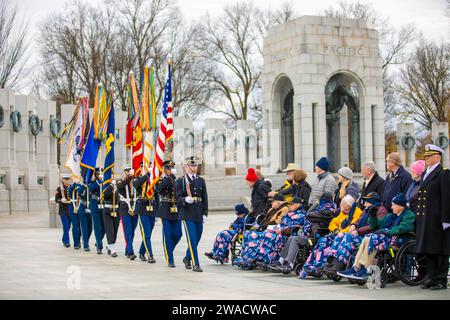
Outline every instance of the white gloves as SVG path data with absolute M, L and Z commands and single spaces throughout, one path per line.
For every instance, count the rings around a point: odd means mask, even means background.
M 114 187 L 116 184 L 116 180 L 112 180 L 111 183 Z
M 207 216 L 205 215 L 203 215 L 203 225 L 206 221 Z
M 194 202 L 193 198 L 190 196 L 189 196 L 185 197 L 185 199 L 186 203 L 191 204 Z
M 449 227 L 450 229 L 450 223 L 447 223 L 443 222 L 442 225 L 444 230 L 448 229 Z
M 134 176 L 134 169 L 131 169 L 129 173 L 130 173 L 131 176 Z

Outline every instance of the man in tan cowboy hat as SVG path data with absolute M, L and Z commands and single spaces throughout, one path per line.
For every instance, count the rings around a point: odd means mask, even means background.
M 281 170 L 282 172 L 286 173 L 286 179 L 284 182 L 283 186 L 282 186 L 278 189 L 269 193 L 269 197 L 273 197 L 280 191 L 289 189 L 292 186 L 293 182 L 293 175 L 294 171 L 300 169 L 295 163 L 289 163 L 285 169 Z M 290 194 L 285 194 L 284 197 L 285 201 L 290 202 L 292 201 L 292 193 L 288 193 Z

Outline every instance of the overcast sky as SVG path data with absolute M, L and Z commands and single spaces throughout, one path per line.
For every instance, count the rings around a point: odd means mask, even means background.
M 449 8 L 450 0 L 377 0 L 371 2 L 376 10 L 389 18 L 393 26 L 397 28 L 405 24 L 413 22 L 416 24 L 418 30 L 422 32 L 426 38 L 432 39 L 448 41 L 450 36 L 450 19 L 444 14 Z M 30 30 L 33 38 L 40 20 L 50 13 L 63 10 L 65 5 L 66 1 L 62 0 L 11 0 L 17 4 L 19 9 L 19 16 L 30 20 Z M 184 15 L 188 19 L 196 19 L 208 12 L 214 15 L 220 13 L 224 5 L 231 2 L 230 0 L 178 0 L 178 3 Z M 297 0 L 293 2 L 297 12 L 301 15 L 316 15 L 320 13 L 331 5 L 335 5 L 337 0 Z M 284 0 L 259 0 L 254 2 L 261 8 L 277 8 Z M 98 2 L 104 2 L 101 0 L 94 0 Z

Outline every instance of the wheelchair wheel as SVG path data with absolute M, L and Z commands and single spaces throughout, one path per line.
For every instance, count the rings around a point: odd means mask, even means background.
M 297 254 L 296 261 L 294 265 L 294 270 L 297 276 L 299 275 L 309 255 L 309 249 L 308 251 L 307 247 L 300 247 L 298 252 Z
M 332 280 L 336 282 L 339 282 L 342 278 L 342 277 L 336 274 L 331 274 L 327 273 L 326 275 L 328 279 Z
M 241 254 L 242 248 L 242 238 L 239 234 L 236 240 L 233 244 L 231 250 L 231 260 L 232 264 Z
M 415 252 L 415 240 L 410 240 L 401 247 L 398 252 L 397 256 L 395 260 L 395 266 L 396 272 L 400 280 L 407 285 L 411 286 L 415 286 L 419 285 L 423 282 L 425 275 L 425 261 L 424 257 L 418 257 Z

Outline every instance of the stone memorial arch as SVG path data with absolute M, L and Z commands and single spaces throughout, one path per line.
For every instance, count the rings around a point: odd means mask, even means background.
M 369 160 L 375 161 L 379 170 L 384 172 L 384 117 L 382 69 L 378 49 L 378 34 L 376 30 L 367 27 L 365 21 L 311 16 L 304 16 L 277 26 L 270 30 L 264 41 L 264 62 L 262 78 L 263 88 L 263 128 L 265 132 L 263 146 L 263 161 L 265 173 L 270 174 L 276 173 L 290 162 L 294 162 L 309 172 L 313 172 L 315 163 L 321 156 L 329 156 L 331 163 L 331 170 L 335 171 L 345 165 L 351 167 L 355 172 L 359 172 L 362 163 Z

